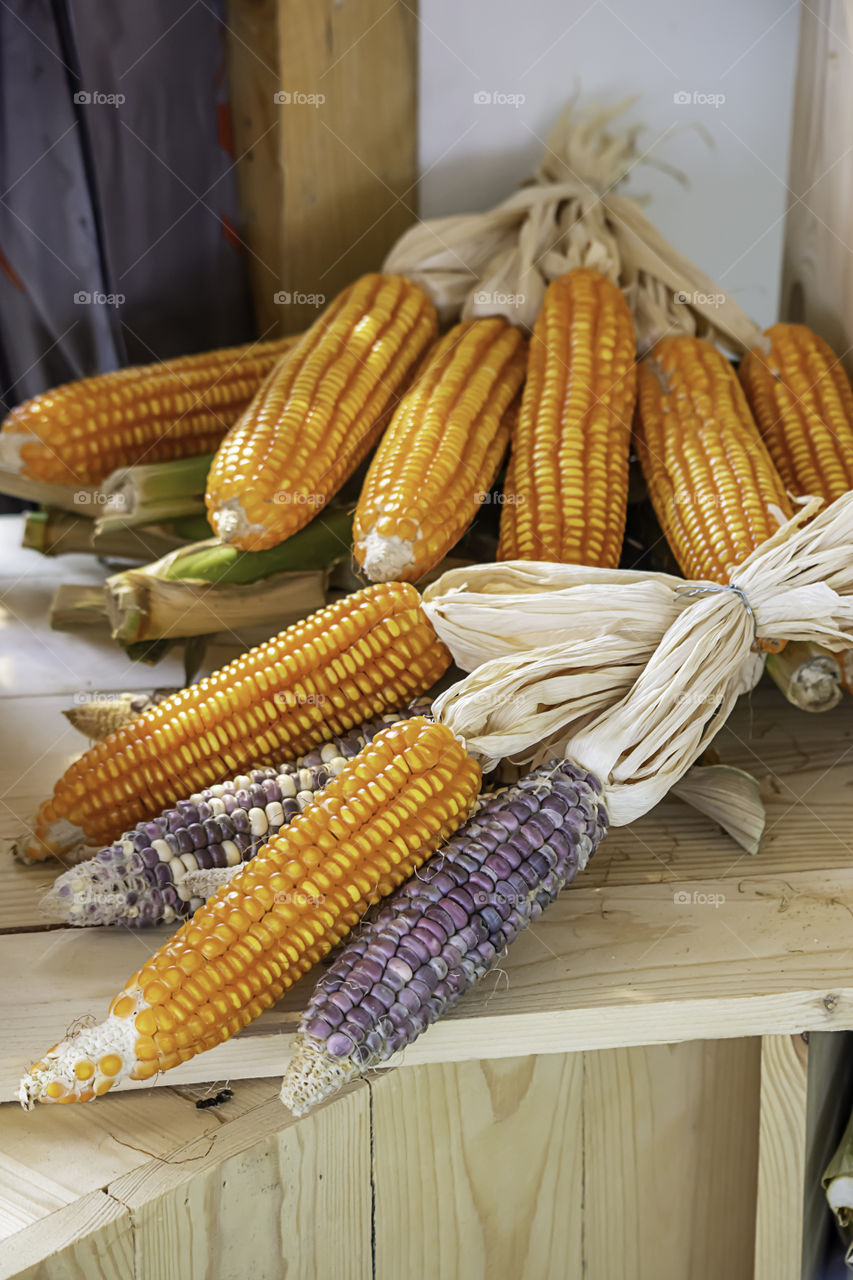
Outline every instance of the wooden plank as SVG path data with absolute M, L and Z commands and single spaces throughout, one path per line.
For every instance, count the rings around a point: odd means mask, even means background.
M 803 1236 L 803 1201 L 805 1170 L 808 1048 L 801 1035 L 769 1035 L 762 1039 L 761 1065 L 759 1152 L 755 1242 L 755 1280 L 800 1280 Z
M 309 6 L 298 0 L 233 0 L 229 7 L 229 73 L 246 237 L 252 257 L 252 279 L 256 313 L 262 333 L 275 324 L 281 332 L 299 332 L 314 321 L 322 304 L 363 271 L 378 269 L 388 249 L 415 217 L 417 41 L 416 5 L 400 0 L 363 0 L 358 4 L 341 4 L 339 0 L 318 0 Z
M 139 1280 L 135 1265 L 133 1232 L 130 1213 L 102 1190 L 84 1196 L 44 1221 L 16 1234 L 13 1239 L 0 1245 L 0 1280 Z
M 248 260 L 257 329 L 263 337 L 283 329 L 284 314 L 273 297 L 280 286 L 279 274 L 285 248 L 281 212 L 282 173 L 280 147 L 282 113 L 273 98 L 279 87 L 278 6 L 276 0 L 228 0 L 226 45 L 230 101 L 242 214 L 241 234 L 249 250 Z
M 195 1100 L 208 1092 L 207 1087 L 133 1092 L 104 1099 L 97 1108 L 43 1108 L 35 1115 L 29 1115 L 14 1104 L 6 1105 L 2 1111 L 3 1144 L 0 1159 L 0 1240 L 6 1239 L 119 1177 L 155 1159 L 168 1159 L 176 1149 L 218 1130 L 223 1124 L 232 1122 L 278 1094 L 280 1080 L 241 1081 L 233 1084 L 234 1097 L 219 1110 L 197 1110 Z
M 584 1121 L 584 1274 L 593 1277 L 630 1276 L 632 1280 L 751 1280 L 752 1270 L 757 1149 L 760 1042 L 756 1038 L 613 1050 L 584 1055 L 583 1117 Z
M 368 1088 L 362 1084 L 297 1124 L 276 1098 L 247 1115 L 173 1154 L 169 1161 L 155 1161 L 110 1183 L 109 1195 L 130 1211 L 137 1236 L 137 1275 L 165 1280 L 242 1280 L 247 1275 L 274 1280 L 286 1273 L 295 1277 L 340 1277 L 344 1280 L 367 1280 L 371 1275 L 370 1105 Z
M 531 1043 L 548 1053 L 636 1044 L 853 1027 L 853 920 L 846 904 L 853 898 L 853 871 L 803 872 L 780 879 L 773 876 L 714 881 L 571 889 L 515 943 L 506 961 L 404 1054 L 406 1063 L 527 1055 Z M 21 1072 L 79 1016 L 103 1015 L 113 994 L 158 945 L 164 933 L 121 930 L 67 930 L 0 937 L 0 1024 L 7 1029 L 0 1048 L 0 1100 L 12 1098 Z M 241 1078 L 272 1074 L 284 1060 L 295 1025 L 316 977 L 311 974 L 237 1038 L 174 1070 L 165 1079 L 185 1082 L 230 1076 Z
M 809 0 L 800 6 L 800 28 L 794 99 L 792 136 L 788 181 L 790 195 L 786 221 L 781 302 L 781 318 L 808 324 L 826 339 L 843 360 L 848 373 L 853 375 L 853 267 L 849 211 L 853 195 L 853 170 L 848 123 L 853 115 L 853 58 L 850 28 L 842 0 Z
M 433 1280 L 483 1280 L 495 1276 L 524 1276 L 529 1280 L 581 1275 L 582 1149 L 582 1058 L 575 1054 L 428 1066 L 379 1078 L 372 1084 L 375 1210 L 375 1280 L 394 1280 L 403 1275 L 429 1276 Z

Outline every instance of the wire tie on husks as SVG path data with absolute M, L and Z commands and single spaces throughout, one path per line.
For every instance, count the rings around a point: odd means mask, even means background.
M 675 595 L 683 594 L 690 597 L 706 593 L 726 591 L 731 591 L 738 595 L 752 622 L 754 636 L 757 640 L 757 619 L 744 590 L 733 584 L 715 584 L 709 583 L 696 586 L 687 585 L 675 588 Z

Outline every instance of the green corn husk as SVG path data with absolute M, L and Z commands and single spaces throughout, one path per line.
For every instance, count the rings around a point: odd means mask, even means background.
M 278 572 L 301 570 L 328 570 L 338 561 L 350 558 L 353 517 L 351 513 L 341 510 L 332 510 L 318 516 L 303 529 L 277 546 L 264 551 L 242 552 L 213 538 L 194 547 L 187 547 L 174 552 L 159 563 L 158 575 L 175 580 L 196 580 L 237 585 L 251 584 Z
M 181 517 L 204 515 L 204 490 L 212 456 L 208 454 L 164 463 L 142 464 L 116 470 L 103 483 L 100 490 L 102 505 L 98 526 L 104 533 L 141 524 L 156 524 Z
M 68 554 L 91 554 L 107 558 L 147 561 L 168 554 L 211 533 L 204 517 L 188 517 L 165 524 L 103 530 L 98 522 L 60 510 L 51 509 L 26 512 L 22 546 L 39 551 L 42 555 L 53 557 Z
M 243 632 L 247 627 L 270 625 L 277 631 L 325 604 L 328 575 L 333 564 L 350 555 L 351 516 L 340 510 L 322 515 L 285 543 L 267 551 L 244 553 L 213 540 L 174 551 L 162 559 L 140 569 L 128 569 L 109 578 L 104 591 L 113 637 L 126 646 L 156 639 L 205 635 L 227 630 Z

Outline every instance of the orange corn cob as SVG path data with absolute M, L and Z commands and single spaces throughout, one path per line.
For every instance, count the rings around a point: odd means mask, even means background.
M 435 566 L 462 535 L 475 516 L 482 493 L 490 489 L 509 443 L 513 404 L 524 377 L 526 345 L 521 333 L 497 316 L 456 325 L 434 347 L 415 382 L 395 412 L 368 471 L 356 511 L 353 533 L 355 558 L 369 580 L 415 580 Z
M 636 394 L 635 337 L 630 311 L 618 286 L 595 270 L 577 269 L 549 284 L 532 336 L 518 426 L 515 431 L 501 517 L 498 558 L 552 561 L 607 567 L 618 566 L 626 518 L 631 420 Z
M 404 881 L 464 821 L 479 791 L 481 771 L 449 728 L 415 717 L 380 733 L 299 816 L 283 829 L 143 965 L 113 1001 L 106 1022 L 77 1033 L 53 1049 L 25 1076 L 20 1092 L 21 1103 L 86 1101 L 106 1092 L 124 1076 L 146 1080 L 231 1037 L 279 999 L 282 993 L 344 938 L 371 905 Z
M 217 350 L 143 366 L 135 366 L 68 383 L 20 404 L 6 417 L 0 432 L 0 464 L 35 481 L 63 484 L 97 485 L 118 467 L 167 461 L 213 452 L 256 393 L 267 375 L 299 339 L 286 338 Z
M 341 486 L 375 444 L 419 360 L 437 334 L 437 313 L 423 290 L 401 276 L 372 274 L 362 277 L 340 295 L 308 331 L 291 358 L 271 378 L 223 442 L 210 469 L 206 499 L 210 522 L 219 536 L 243 550 L 273 547 L 303 527 Z
M 151 818 L 181 797 L 254 766 L 285 760 L 427 691 L 450 665 L 450 656 L 422 610 L 417 589 L 404 583 L 373 585 L 324 608 L 206 678 L 174 694 L 95 745 L 69 767 L 37 814 L 35 834 L 18 852 L 33 861 L 62 852 L 83 841 L 104 846 L 144 818 Z
M 778 323 L 767 330 L 765 336 L 769 349 L 753 348 L 741 361 L 739 377 L 762 436 L 788 491 L 796 496 L 815 495 L 831 502 L 853 488 L 853 390 L 841 363 L 826 342 L 804 325 Z
M 793 512 L 785 487 L 758 432 L 737 377 L 727 359 L 706 340 L 686 336 L 661 339 L 639 367 L 639 390 L 636 435 L 638 451 L 653 507 L 671 548 L 685 577 L 728 583 L 731 571 L 761 545 Z

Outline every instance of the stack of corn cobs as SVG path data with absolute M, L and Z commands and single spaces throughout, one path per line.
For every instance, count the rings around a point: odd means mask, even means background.
M 100 850 L 62 873 L 49 897 L 51 909 L 72 925 L 182 923 L 117 994 L 103 1023 L 74 1032 L 35 1064 L 20 1085 L 23 1105 L 94 1099 L 124 1078 L 149 1079 L 236 1034 L 342 943 L 309 999 L 282 1091 L 285 1102 L 299 1114 L 405 1047 L 456 1003 L 586 864 L 609 828 L 647 811 L 684 775 L 761 672 L 764 654 L 794 641 L 842 650 L 853 645 L 853 395 L 831 351 L 801 326 L 776 325 L 735 371 L 712 344 L 692 336 L 663 337 L 638 364 L 630 310 L 618 286 L 594 270 L 577 269 L 551 283 L 529 341 L 502 317 L 459 323 L 439 338 L 435 308 L 420 286 L 397 275 L 369 275 L 355 282 L 267 372 L 259 391 L 220 444 L 207 483 L 208 516 L 219 537 L 246 551 L 270 548 L 300 530 L 376 445 L 354 518 L 354 556 L 371 585 L 309 617 L 216 673 L 154 705 L 93 746 L 61 778 L 17 852 L 33 861 Z M 620 571 L 632 437 L 662 529 L 685 576 Z M 451 571 L 420 594 L 414 584 L 454 546 L 510 451 L 498 546 L 501 563 Z M 418 715 L 406 710 L 444 676 L 453 659 L 467 674 Z M 481 793 L 484 774 L 506 757 L 526 766 L 518 782 Z

